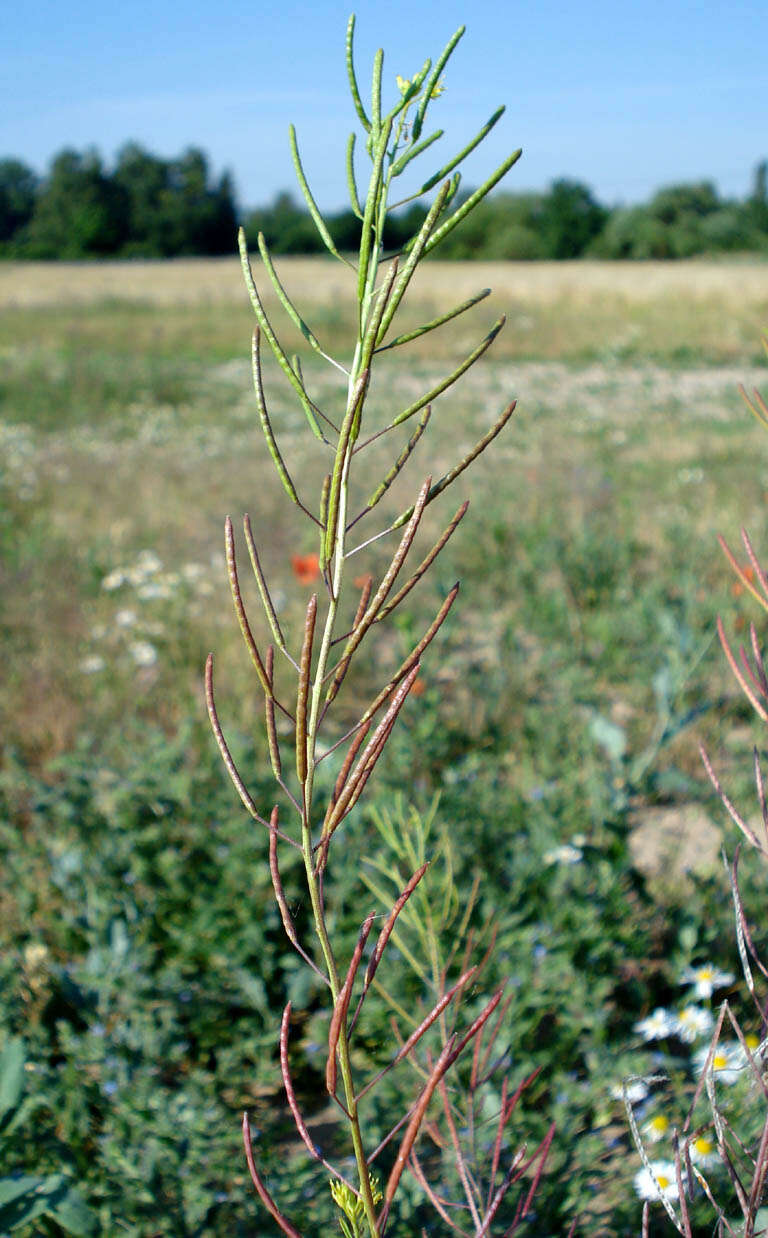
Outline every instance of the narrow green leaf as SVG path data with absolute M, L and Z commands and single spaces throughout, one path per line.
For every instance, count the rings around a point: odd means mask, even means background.
M 0 1183 L 0 1232 L 6 1233 L 23 1225 L 28 1225 L 42 1216 L 50 1216 L 58 1195 L 65 1190 L 66 1180 L 62 1174 L 53 1174 L 45 1177 L 26 1176 L 16 1179 L 3 1179 Z
M 425 250 L 427 254 L 464 219 L 506 174 L 521 156 L 523 150 L 519 149 L 509 156 L 478 190 L 476 190 L 432 236 Z
M 327 517 L 324 544 L 324 561 L 329 562 L 333 555 L 337 530 L 340 498 L 344 469 L 350 442 L 350 438 L 357 414 L 363 403 L 370 373 L 367 369 L 362 372 L 352 390 L 337 444 L 333 471 L 327 499 Z
M 414 141 L 419 139 L 426 111 L 432 96 L 432 92 L 437 85 L 446 64 L 458 43 L 465 33 L 466 27 L 462 25 L 451 38 L 435 64 L 434 68 L 428 79 L 424 88 L 424 92 L 413 123 L 412 134 Z
M 375 294 L 376 300 L 372 314 L 365 329 L 361 349 L 361 364 L 368 369 L 380 332 L 381 322 L 387 307 L 399 266 L 399 261 L 396 256 L 390 264 L 385 278 Z M 357 437 L 357 432 L 353 433 L 353 442 Z
M 268 319 L 257 290 L 251 269 L 244 230 L 240 228 L 238 238 L 242 268 L 250 300 L 261 329 L 264 333 L 275 357 L 299 398 L 313 432 L 322 441 L 327 442 L 320 428 L 316 415 L 319 411 L 310 399 L 289 361 Z
M 371 123 L 368 118 L 362 103 L 357 82 L 354 64 L 354 49 L 353 45 L 355 24 L 355 15 L 351 14 L 348 22 L 346 38 L 346 63 L 350 89 L 355 109 L 362 125 L 366 131 L 371 131 Z
M 268 697 L 272 695 L 272 687 L 251 629 L 240 589 L 233 529 L 231 519 L 227 516 L 225 526 L 225 535 L 226 557 L 231 592 L 236 615 L 242 635 L 263 690 Z
M 409 342 L 428 332 L 437 328 L 468 310 L 490 295 L 492 289 L 486 288 L 480 292 L 446 313 L 411 331 L 401 334 L 388 343 L 382 345 L 376 349 L 377 353 L 391 349 Z
M 381 86 L 384 55 L 383 49 L 379 48 L 375 54 L 373 67 L 371 97 L 372 103 L 372 127 L 375 134 L 379 133 L 382 126 L 381 103 Z
M 90 1238 L 101 1230 L 96 1216 L 76 1189 L 69 1185 L 66 1192 L 50 1209 L 50 1214 L 53 1220 L 67 1233 L 73 1235 L 77 1238 Z
M 444 135 L 444 130 L 441 129 L 436 131 L 427 138 L 423 140 L 406 151 L 396 160 L 392 167 L 391 174 L 393 178 L 399 176 L 410 162 L 421 154 Z
M 481 342 L 464 360 L 454 371 L 395 418 L 391 424 L 393 427 L 401 424 L 420 410 L 454 383 L 485 353 L 501 330 L 506 319 L 504 314 L 494 325 L 491 330 Z
M 358 304 L 362 306 L 365 301 L 365 295 L 372 255 L 375 221 L 378 216 L 382 187 L 382 171 L 391 129 L 392 122 L 388 119 L 382 131 L 377 133 L 373 157 L 373 165 L 366 199 L 359 256 L 358 279 Z
M 257 241 L 262 261 L 280 301 L 289 316 L 311 347 L 326 360 L 343 371 L 343 367 L 325 352 L 309 326 L 292 303 L 281 282 L 274 267 L 263 232 L 259 232 Z M 301 382 L 301 374 L 294 363 L 294 369 Z
M 326 247 L 333 256 L 346 263 L 346 259 L 339 253 L 311 192 L 304 172 L 299 153 L 295 126 L 289 125 L 289 138 L 292 157 L 297 178 L 315 226 Z
M 346 166 L 348 189 L 352 211 L 361 221 L 363 218 L 363 211 L 359 201 L 354 166 L 354 152 L 356 140 L 356 135 L 354 131 L 349 134 L 346 153 Z
M 265 613 L 276 644 L 283 654 L 292 661 L 288 653 L 285 641 L 260 561 L 253 533 L 249 515 L 245 513 L 243 521 L 244 532 L 251 562 Z
M 446 182 L 438 193 L 417 235 L 405 264 L 399 275 L 388 303 L 383 314 L 376 338 L 376 345 L 383 340 L 409 284 L 415 269 L 424 251 L 429 238 L 436 225 L 444 206 L 450 184 Z
M 447 473 L 436 483 L 431 487 L 427 499 L 428 504 L 447 488 L 486 448 L 497 436 L 508 422 L 516 407 L 516 401 L 512 401 L 503 411 L 497 420 L 468 453 Z M 400 515 L 390 528 L 394 530 L 400 527 L 410 519 L 415 508 L 412 507 Z
M 452 159 L 422 185 L 420 193 L 427 192 L 448 175 L 480 144 L 505 112 L 505 107 L 503 104 L 489 119 L 474 138 Z
M 395 462 L 367 501 L 365 510 L 369 511 L 376 505 L 402 469 L 412 453 L 425 430 L 431 414 L 431 406 L 427 405 L 414 432 Z
M 34 1195 L 45 1182 L 44 1178 L 29 1175 L 25 1175 L 17 1178 L 6 1177 L 0 1178 L 0 1208 L 4 1207 L 27 1194 Z
M 260 331 L 258 327 L 254 332 L 252 338 L 252 375 L 258 410 L 263 433 L 272 459 L 284 488 L 290 499 L 301 507 L 296 489 L 278 448 L 266 407 L 261 371 L 260 356 Z
M 0 1127 L 4 1121 L 18 1106 L 21 1100 L 24 1088 L 25 1075 L 24 1071 L 26 1054 L 23 1040 L 19 1037 L 13 1037 L 7 1041 L 0 1056 Z
M 320 506 L 320 522 L 321 526 L 320 543 L 320 557 L 319 562 L 320 570 L 324 571 L 327 563 L 326 554 L 326 539 L 328 524 L 328 505 L 331 483 L 331 475 L 327 474 L 324 478 L 321 491 Z

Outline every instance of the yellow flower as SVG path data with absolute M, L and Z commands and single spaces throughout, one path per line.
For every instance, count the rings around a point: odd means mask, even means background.
M 396 77 L 396 83 L 401 95 L 405 95 L 411 86 L 411 79 L 404 79 L 399 73 Z M 437 82 L 430 92 L 430 99 L 436 99 L 445 92 L 445 88 L 441 81 Z

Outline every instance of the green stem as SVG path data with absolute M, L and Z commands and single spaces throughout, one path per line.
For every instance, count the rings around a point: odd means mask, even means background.
M 352 458 L 352 444 L 348 440 L 342 465 L 338 517 L 333 555 L 330 597 L 312 686 L 307 732 L 307 771 L 304 785 L 302 825 L 302 847 L 306 877 L 317 935 L 325 964 L 334 1005 L 338 999 L 341 987 L 337 963 L 328 934 L 318 876 L 314 870 L 311 821 L 314 777 L 317 761 L 316 752 L 324 681 L 333 642 L 344 570 L 346 523 L 350 469 Z M 379 1229 L 359 1120 L 346 1028 L 342 1027 L 337 1048 L 354 1152 L 357 1166 L 360 1190 L 371 1238 L 379 1238 Z M 360 373 L 362 348 L 359 338 L 349 381 L 347 413 L 351 412 Z M 371 268 L 378 267 L 378 255 L 372 255 Z

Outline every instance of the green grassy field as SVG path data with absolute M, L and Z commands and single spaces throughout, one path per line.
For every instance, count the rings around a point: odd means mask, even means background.
M 45 1167 L 77 1179 L 107 1235 L 264 1234 L 237 1152 L 238 1111 L 246 1102 L 258 1115 L 277 1186 L 318 1227 L 328 1189 L 295 1161 L 279 1176 L 290 1134 L 275 1115 L 282 1105 L 273 1061 L 274 1027 L 287 991 L 308 1008 L 299 1082 L 309 1096 L 315 1088 L 313 998 L 281 941 L 263 854 L 222 775 L 204 720 L 200 672 L 208 649 L 217 651 L 219 700 L 257 788 L 268 786 L 260 703 L 228 599 L 222 527 L 248 510 L 288 628 L 302 615 L 307 593 L 294 579 L 290 556 L 310 552 L 267 462 L 249 379 L 250 312 L 233 262 L 0 266 L 0 584 L 5 673 L 0 688 L 3 803 L 0 977 L 5 995 L 0 1027 L 26 1035 L 28 1092 L 41 1106 L 10 1146 L 0 1142 L 0 1172 Z M 747 802 L 754 727 L 712 634 L 718 612 L 735 634 L 752 615 L 714 541 L 719 531 L 734 545 L 744 524 L 759 549 L 768 546 L 768 441 L 736 392 L 765 382 L 760 330 L 768 321 L 768 266 L 727 263 L 458 266 L 429 263 L 421 273 L 413 316 L 493 284 L 470 324 L 431 335 L 380 379 L 371 407 L 382 416 L 428 387 L 504 311 L 509 320 L 493 351 L 434 409 L 433 470 L 471 444 L 513 396 L 519 408 L 500 440 L 458 487 L 473 506 L 406 622 L 371 654 L 370 674 L 386 669 L 454 579 L 463 581 L 459 604 L 424 667 L 425 692 L 395 740 L 373 798 L 390 807 L 397 788 L 422 809 L 441 791 L 439 815 L 450 827 L 463 889 L 482 868 L 480 909 L 499 912 L 498 973 L 514 980 L 508 1043 L 515 1068 L 544 1067 L 526 1114 L 534 1134 L 551 1114 L 563 1131 L 531 1233 L 556 1234 L 579 1211 L 584 1235 L 638 1233 L 639 1213 L 630 1182 L 637 1167 L 611 1087 L 649 1059 L 632 1025 L 673 993 L 682 967 L 705 958 L 739 972 L 719 847 L 737 842 L 710 793 L 697 752 L 703 739 L 731 787 Z M 287 262 L 283 279 L 327 347 L 342 348 L 353 302 L 341 276 L 323 261 Z M 279 438 L 307 492 L 319 487 L 324 465 L 280 375 L 268 369 L 270 402 Z M 353 934 L 363 896 L 355 871 L 338 876 L 334 896 L 339 924 Z M 314 397 L 331 408 L 340 392 L 310 353 L 303 366 Z M 585 862 L 566 868 L 545 860 L 552 848 L 583 835 Z M 400 1219 L 402 1238 L 425 1224 L 415 1194 Z M 428 530 L 443 525 L 459 497 L 428 509 Z M 748 860 L 744 890 L 759 908 L 760 871 Z M 425 467 L 416 454 L 404 482 L 410 494 Z M 378 844 L 364 816 L 355 827 L 371 848 Z

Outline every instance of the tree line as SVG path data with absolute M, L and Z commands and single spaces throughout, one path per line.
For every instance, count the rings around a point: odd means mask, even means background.
M 0 159 L 0 257 L 40 259 L 79 259 L 111 256 L 152 258 L 232 254 L 237 224 L 242 221 L 251 239 L 261 230 L 274 254 L 314 254 L 325 250 L 307 209 L 288 193 L 279 193 L 270 205 L 242 212 L 236 201 L 230 174 L 213 179 L 205 153 L 195 147 L 172 159 L 157 157 L 133 142 L 122 147 L 110 171 L 96 151 L 63 150 L 52 159 L 47 176 L 40 178 L 18 158 Z M 768 161 L 756 167 L 751 191 L 743 200 L 722 198 L 709 180 L 660 188 L 645 204 L 609 208 L 598 201 L 589 187 L 576 180 L 559 179 L 539 193 L 498 192 L 491 196 L 441 245 L 440 256 L 446 259 L 520 260 L 596 257 L 612 259 L 675 259 L 708 253 L 768 251 Z M 391 252 L 402 248 L 424 220 L 427 208 L 415 202 L 391 219 L 383 243 Z M 338 249 L 350 252 L 358 248 L 361 223 L 350 209 L 328 215 L 326 223 Z

